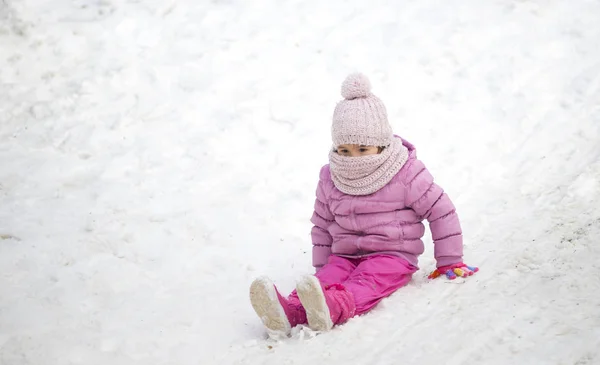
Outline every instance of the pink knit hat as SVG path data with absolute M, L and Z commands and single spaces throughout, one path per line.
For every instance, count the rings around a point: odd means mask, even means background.
M 338 146 L 344 144 L 354 144 L 370 146 L 388 146 L 391 142 L 393 138 L 392 128 L 388 122 L 386 109 L 382 101 L 370 92 L 371 85 L 367 77 L 360 73 L 353 73 L 348 76 L 343 83 L 341 89 L 341 94 L 345 99 L 339 102 L 334 110 L 332 128 L 332 137 L 334 146 Z

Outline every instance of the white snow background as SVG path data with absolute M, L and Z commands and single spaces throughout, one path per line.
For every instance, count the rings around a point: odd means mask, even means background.
M 0 12 L 0 365 L 114 364 L 498 364 L 600 364 L 600 2 L 588 0 L 344 1 L 212 0 L 2 0 Z M 297 327 L 289 340 L 270 339 L 250 306 L 247 289 L 255 276 L 269 274 L 284 293 L 291 291 L 300 275 L 311 272 L 310 219 L 320 167 L 327 162 L 331 117 L 343 78 L 355 70 L 369 75 L 374 93 L 385 101 L 394 131 L 416 145 L 418 154 L 454 201 L 465 232 L 465 261 L 482 269 L 468 280 L 426 280 L 435 265 L 430 234 L 415 279 L 367 314 L 322 335 Z

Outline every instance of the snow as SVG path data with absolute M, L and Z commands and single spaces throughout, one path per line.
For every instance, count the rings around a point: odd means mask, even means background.
M 535 364 L 600 364 L 600 249 L 595 241 L 600 235 L 600 156 L 600 3 L 591 0 L 399 1 L 246 1 L 4 0 L 0 8 L 0 364 L 348 364 L 436 363 Z M 482 269 L 469 279 L 427 281 L 426 275 L 434 268 L 430 238 L 413 281 L 367 314 L 322 335 L 296 327 L 290 339 L 270 339 L 250 305 L 247 291 L 253 278 L 267 274 L 286 293 L 303 274 L 310 273 L 310 221 L 319 168 L 328 160 L 330 118 L 344 77 L 355 70 L 369 75 L 375 93 L 385 101 L 395 131 L 416 145 L 420 157 L 457 205 L 465 236 L 465 261 Z

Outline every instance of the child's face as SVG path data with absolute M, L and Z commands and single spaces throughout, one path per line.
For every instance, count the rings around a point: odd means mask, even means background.
M 375 146 L 368 146 L 352 144 L 345 144 L 337 147 L 336 151 L 339 155 L 351 157 L 357 157 L 378 154 L 381 150 Z

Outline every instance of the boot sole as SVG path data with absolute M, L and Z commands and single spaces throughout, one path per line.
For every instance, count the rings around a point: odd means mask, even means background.
M 311 329 L 317 331 L 328 331 L 333 327 L 333 323 L 331 319 L 329 308 L 326 302 L 325 296 L 319 280 L 314 276 L 306 276 L 298 282 L 296 287 L 299 298 L 306 311 L 308 324 Z
M 281 332 L 287 335 L 291 330 L 291 325 L 279 300 L 273 283 L 268 278 L 263 277 L 255 279 L 250 287 L 250 300 L 253 308 L 260 319 L 268 330 L 276 332 Z

